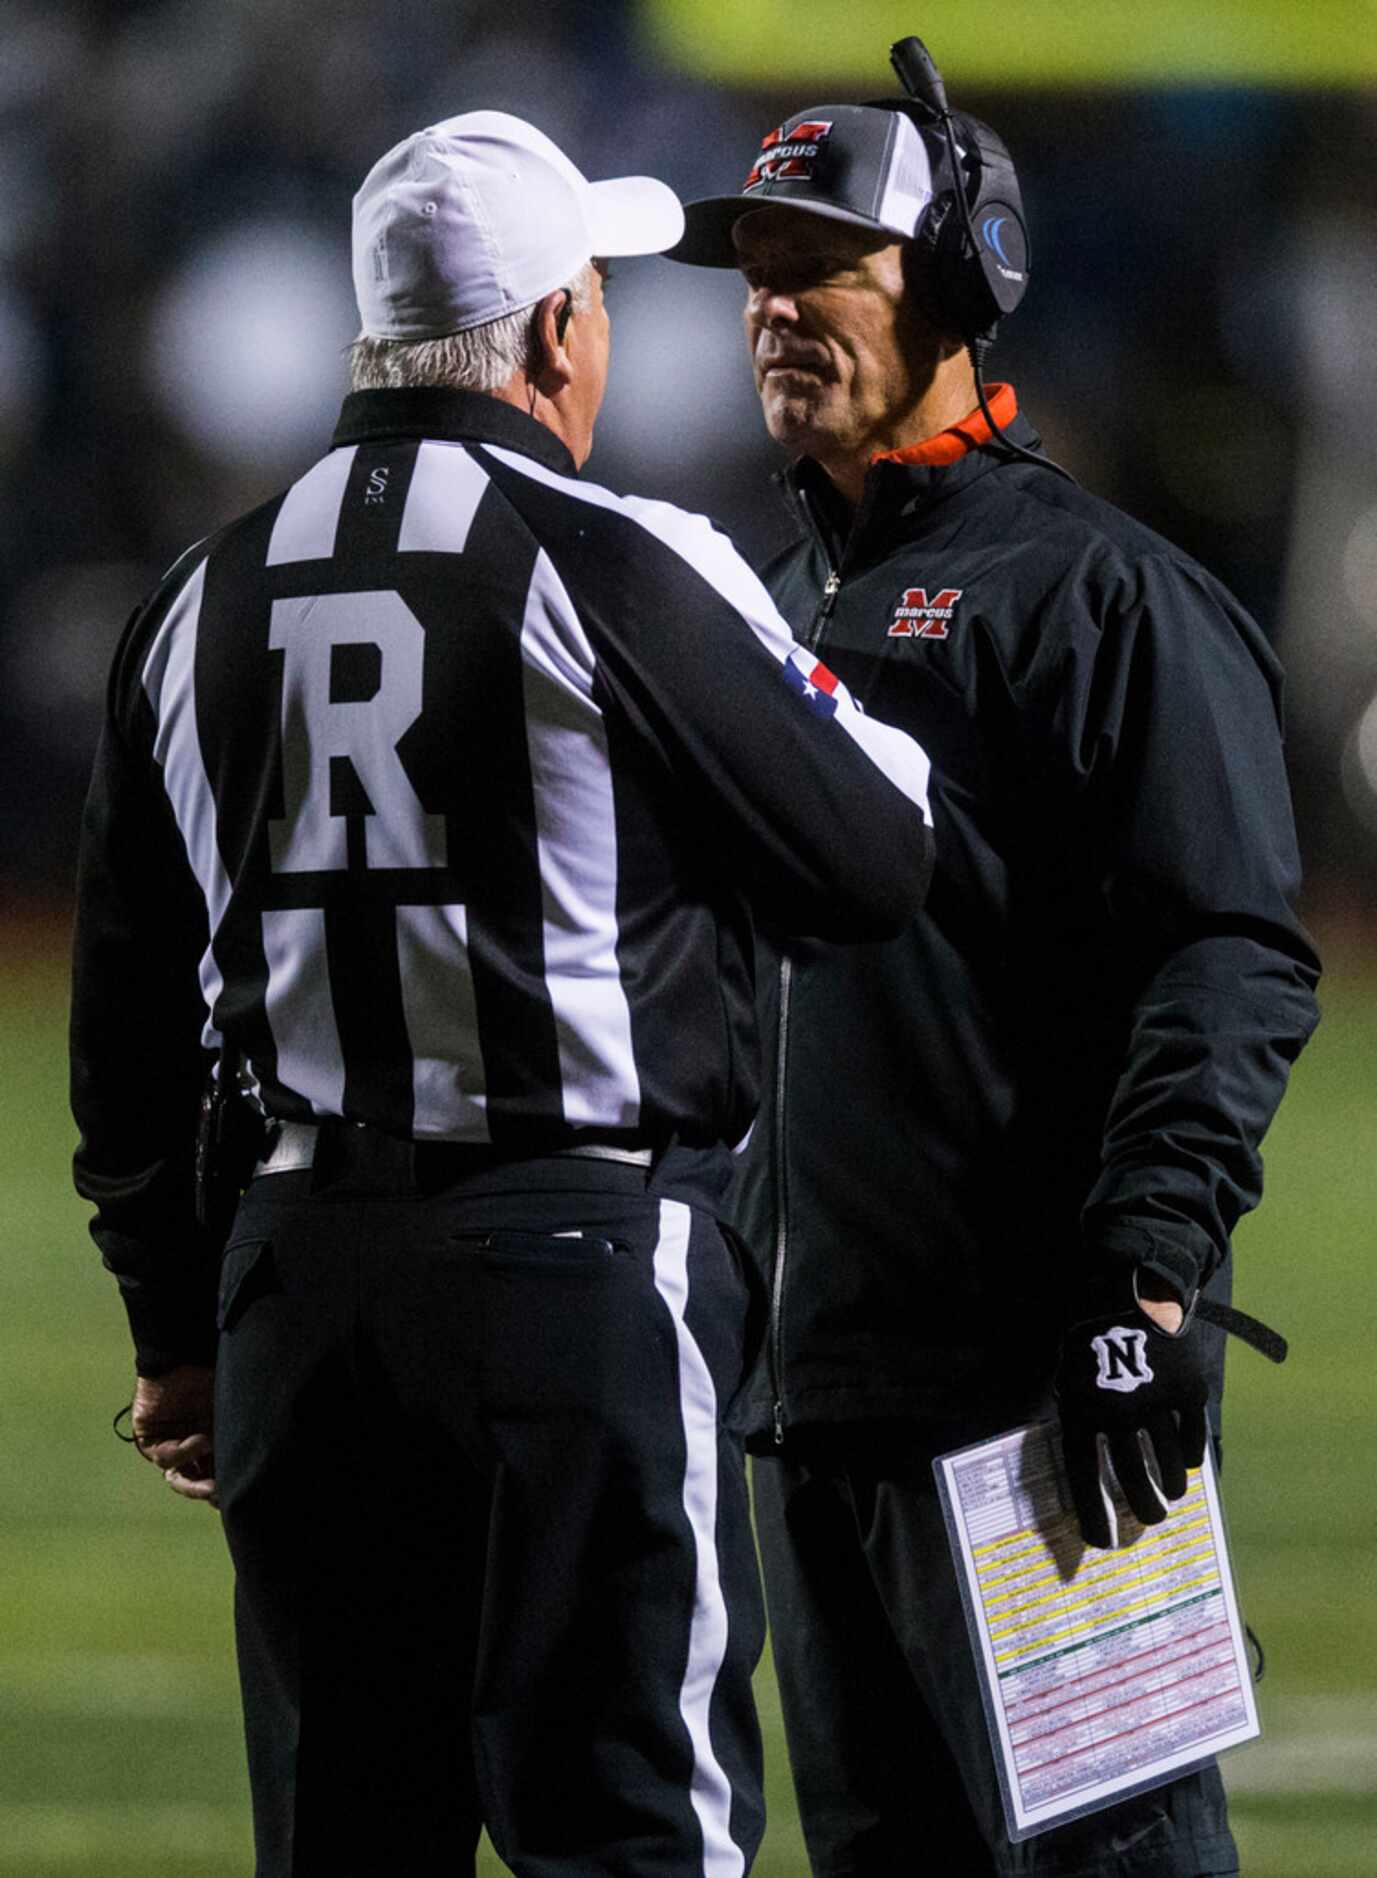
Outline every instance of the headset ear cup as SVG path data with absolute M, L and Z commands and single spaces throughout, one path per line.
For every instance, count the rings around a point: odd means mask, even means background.
M 960 214 L 952 190 L 937 193 L 928 209 L 912 245 L 911 268 L 908 277 L 910 290 L 941 332 L 962 333 L 962 327 L 958 314 L 959 282 L 953 279 L 953 236 L 960 237 Z
M 941 326 L 968 341 L 991 332 L 1001 317 L 1014 310 L 1027 286 L 1028 244 L 1019 189 L 1011 158 L 1001 140 L 977 119 L 954 113 L 952 122 L 964 158 L 959 179 L 953 179 L 944 136 L 940 156 L 940 179 L 945 187 L 925 219 L 924 232 L 931 228 L 929 253 L 932 272 L 932 298 Z M 974 242 L 967 230 L 967 220 L 955 198 L 955 187 L 965 190 Z
M 908 100 L 899 106 L 884 100 L 885 107 L 907 111 L 922 135 L 929 157 L 934 195 L 914 239 L 912 287 L 922 298 L 939 330 L 967 341 L 992 334 L 999 320 L 1015 309 L 1028 285 L 1029 245 L 1019 186 L 1010 153 L 997 134 L 979 120 L 956 112 L 949 119 L 962 157 L 955 175 L 945 129 L 930 110 L 922 112 Z M 967 199 L 970 233 L 957 191 Z
M 976 239 L 973 253 L 967 241 L 968 299 L 971 313 L 980 323 L 973 329 L 981 332 L 1015 309 L 1027 288 L 1030 269 L 1030 246 L 1019 186 L 1010 153 L 998 135 L 978 119 L 967 117 L 957 121 L 968 149 L 976 151 L 979 166 L 976 187 L 970 199 L 970 222 Z
M 934 228 L 929 251 L 931 274 L 931 299 L 940 329 L 968 341 L 986 331 L 998 317 L 999 309 L 993 302 L 978 251 L 972 249 L 961 212 L 953 197 L 949 196 L 938 226 Z
M 941 291 L 944 304 L 949 311 L 952 325 L 963 339 L 969 340 L 984 332 L 998 315 L 990 303 L 983 267 L 969 240 L 960 211 L 956 210 L 949 218 L 947 237 L 943 244 L 940 264 L 942 283 Z

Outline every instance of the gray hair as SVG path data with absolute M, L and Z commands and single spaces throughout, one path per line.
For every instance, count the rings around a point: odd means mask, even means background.
M 349 349 L 350 390 L 356 391 L 426 386 L 488 392 L 499 388 L 530 367 L 536 308 L 528 307 L 473 328 L 418 341 L 379 338 L 360 333 Z M 561 289 L 569 294 L 572 312 L 581 314 L 592 305 L 593 264 L 589 262 Z

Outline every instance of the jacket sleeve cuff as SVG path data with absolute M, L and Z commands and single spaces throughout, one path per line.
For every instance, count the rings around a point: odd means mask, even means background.
M 1144 1272 L 1160 1279 L 1176 1293 L 1183 1307 L 1188 1305 L 1209 1274 L 1185 1247 L 1138 1226 L 1118 1222 L 1087 1238 L 1082 1294 L 1069 1300 L 1073 1317 L 1116 1308 L 1135 1300 L 1135 1276 Z
M 136 1374 L 154 1378 L 184 1364 L 214 1366 L 217 1341 L 217 1274 L 211 1273 L 194 1285 L 153 1289 L 141 1280 L 123 1277 L 118 1280 L 134 1344 Z

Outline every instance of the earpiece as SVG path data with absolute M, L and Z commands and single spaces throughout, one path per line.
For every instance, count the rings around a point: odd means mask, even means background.
M 572 296 L 566 289 L 563 296 L 563 303 L 556 317 L 556 335 L 558 343 L 563 344 L 566 331 L 573 311 Z

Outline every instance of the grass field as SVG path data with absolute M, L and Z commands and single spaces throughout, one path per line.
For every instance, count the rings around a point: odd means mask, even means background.
M 30 926 L 0 942 L 0 1017 L 6 1090 L 0 1220 L 0 1873 L 29 1878 L 243 1878 L 252 1870 L 229 1623 L 229 1574 L 214 1515 L 176 1500 L 109 1433 L 110 1414 L 128 1396 L 129 1366 L 122 1312 L 85 1234 L 85 1210 L 70 1193 L 63 1051 L 65 940 L 58 927 Z M 1268 1145 L 1269 1201 L 1238 1233 L 1238 1301 L 1290 1335 L 1293 1358 L 1278 1372 L 1237 1344 L 1231 1362 L 1226 1500 L 1244 1608 L 1268 1648 L 1269 1671 L 1260 1695 L 1266 1736 L 1227 1761 L 1244 1870 L 1252 1878 L 1371 1878 L 1377 1871 L 1377 1497 L 1373 1276 L 1377 1211 L 1377 967 L 1335 958 L 1324 990 L 1325 1024 L 1301 1065 Z M 760 1682 L 773 1812 L 758 1878 L 803 1878 L 806 1871 L 789 1793 L 774 1687 L 765 1669 Z M 484 1874 L 505 1870 L 487 1853 Z

